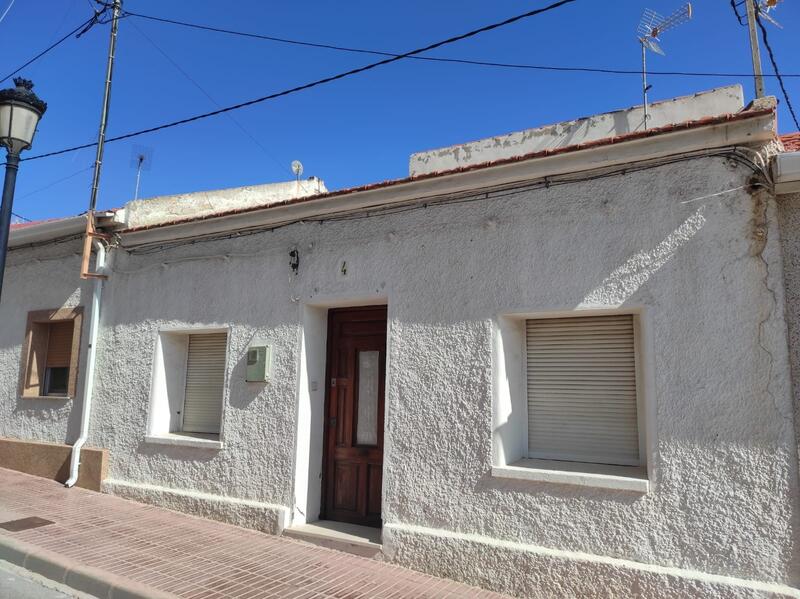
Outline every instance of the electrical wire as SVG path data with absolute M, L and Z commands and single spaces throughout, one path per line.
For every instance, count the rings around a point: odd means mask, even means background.
M 248 38 L 257 39 L 292 45 L 318 48 L 350 53 L 354 53 L 392 57 L 398 57 L 403 55 L 384 51 L 304 41 L 225 29 L 126 11 L 125 15 L 178 26 Z M 580 72 L 606 74 L 631 75 L 641 76 L 641 69 L 625 69 L 594 67 L 562 66 L 552 66 L 440 57 L 418 56 L 407 57 L 416 60 L 513 69 L 565 72 Z M 648 75 L 720 77 L 747 77 L 751 74 L 741 73 L 704 72 L 668 71 L 648 71 Z M 800 74 L 788 74 L 783 77 L 800 77 Z M 737 12 L 736 6 L 732 0 L 732 4 Z
M 41 192 L 49 189 L 63 182 L 73 178 L 80 174 L 92 169 L 94 165 L 90 165 L 62 178 L 60 178 L 42 187 L 32 191 L 19 197 L 18 200 L 26 198 Z
M 794 109 L 787 91 L 775 57 L 774 52 L 769 42 L 766 28 L 762 22 L 757 10 L 756 13 L 756 21 L 761 31 L 762 39 L 772 65 L 774 73 L 777 79 L 787 106 L 796 128 L 800 131 L 800 123 Z
M 61 38 L 1 79 L 0 80 L 1 84 L 28 66 L 44 56 L 72 36 L 79 37 L 85 33 L 95 24 L 101 22 L 101 17 L 107 9 L 103 9 L 102 11 L 96 12 L 90 18 L 83 22 Z
M 31 249 L 44 246 L 57 245 L 76 240 L 83 239 L 85 235 L 84 233 L 76 233 L 53 239 L 30 243 L 22 245 L 16 245 L 8 248 L 9 255 L 13 252 L 27 249 Z
M 499 189 L 495 188 L 478 189 L 456 194 L 440 194 L 411 200 L 403 204 L 386 207 L 364 207 L 332 216 L 297 218 L 282 222 L 239 229 L 230 233 L 207 234 L 183 238 L 167 242 L 153 242 L 132 246 L 116 245 L 131 255 L 149 255 L 189 245 L 250 236 L 277 230 L 298 223 L 319 223 L 361 220 L 398 214 L 443 205 L 453 205 L 483 200 L 503 198 L 530 191 L 626 175 L 703 158 L 724 158 L 745 166 L 769 185 L 768 174 L 738 147 L 728 147 L 711 151 L 703 150 L 656 160 L 647 160 L 592 172 L 544 178 L 510 185 Z M 762 182 L 756 185 L 765 186 Z
M 746 1 L 749 0 L 740 0 L 738 3 L 734 0 L 730 0 L 730 4 L 733 11 L 741 27 L 742 26 L 747 26 L 746 18 L 740 13 L 738 7 Z
M 0 22 L 2 22 L 5 18 L 13 5 L 14 5 L 15 1 L 16 0 L 11 0 L 9 4 L 5 10 L 0 17 Z
M 130 23 L 139 34 L 157 51 L 185 78 L 196 88 L 214 105 L 218 108 L 222 107 L 214 98 L 171 57 L 143 31 L 132 21 Z M 241 124 L 233 115 L 226 113 L 226 115 L 235 126 L 259 148 L 265 155 L 277 165 L 281 171 L 290 170 L 289 167 L 283 165 L 268 151 L 266 147 Z M 301 187 L 305 193 L 309 193 L 303 182 L 299 181 Z
M 33 222 L 32 220 L 17 213 L 12 211 L 11 213 L 13 217 L 15 217 L 22 220 L 26 222 Z
M 490 24 L 450 38 L 360 67 L 346 71 L 305 84 L 205 113 L 107 139 L 105 143 L 109 143 L 135 137 L 189 123 L 289 95 L 339 80 L 389 64 L 493 30 L 506 26 L 524 19 L 542 14 L 576 1 L 577 0 L 560 0 L 547 6 L 520 14 L 502 21 Z M 97 146 L 96 142 L 20 159 L 27 161 L 64 154 L 82 149 Z

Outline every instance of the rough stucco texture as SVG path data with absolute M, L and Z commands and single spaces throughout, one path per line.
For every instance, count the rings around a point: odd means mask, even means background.
M 622 176 L 367 219 L 293 225 L 272 232 L 137 255 L 114 251 L 112 275 L 105 292 L 90 443 L 110 450 L 111 479 L 292 507 L 302 304 L 389 302 L 389 322 L 383 512 L 388 556 L 408 566 L 461 577 L 521 595 L 531 594 L 532 583 L 547 596 L 570 596 L 579 588 L 563 584 L 568 567 L 552 569 L 530 552 L 507 550 L 493 541 L 615 558 L 674 569 L 792 585 L 800 579 L 795 544 L 797 516 L 797 451 L 793 427 L 780 252 L 772 203 L 764 216 L 744 190 L 707 197 L 742 185 L 750 173 L 712 157 Z M 647 456 L 652 490 L 648 494 L 492 478 L 492 334 L 500 313 L 571 310 L 586 305 L 641 307 L 649 343 L 643 351 L 653 390 L 646 402 L 656 430 Z M 229 386 L 224 400 L 222 450 L 170 447 L 145 443 L 151 375 L 158 327 L 230 325 Z M 256 336 L 273 345 L 273 377 L 266 386 L 244 383 L 245 347 Z M 616 589 L 608 565 L 582 564 L 581 574 Z M 5 413 L 3 427 L 19 436 L 29 435 L 24 415 Z M 470 535 L 476 542 L 427 541 L 437 530 Z M 22 331 L 12 330 L 2 336 L 8 364 Z M 300 273 L 291 275 L 288 252 L 295 247 L 300 251 Z M 769 233 L 763 252 L 751 235 L 762 224 Z M 417 526 L 434 533 L 416 535 Z
M 82 369 L 85 362 L 89 326 L 87 312 L 82 329 L 77 399 L 54 398 L 40 399 L 20 399 L 19 387 L 22 374 L 21 353 L 26 331 L 27 315 L 29 311 L 81 306 L 88 312 L 91 299 L 91 284 L 79 279 L 81 242 L 77 241 L 33 249 L 12 250 L 9 254 L 3 287 L 2 303 L 0 309 L 0 436 L 60 443 L 73 443 L 79 434 L 80 420 L 79 410 L 73 410 L 73 405 L 80 403 L 83 391 Z
M 795 429 L 795 437 L 800 454 L 800 194 L 779 196 L 778 205 L 778 211 L 785 283 L 785 294 L 786 318 L 788 330 L 792 379 L 793 414 Z M 800 524 L 795 521 L 795 530 L 800 529 Z

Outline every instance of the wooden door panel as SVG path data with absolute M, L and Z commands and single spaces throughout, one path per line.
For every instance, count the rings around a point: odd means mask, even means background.
M 328 418 L 325 434 L 323 484 L 324 503 L 321 517 L 375 526 L 381 526 L 382 469 L 383 459 L 383 417 L 384 411 L 386 340 L 386 307 L 330 310 L 329 319 L 326 413 Z M 364 395 L 364 402 L 359 413 L 359 392 Z M 368 420 L 358 423 L 359 414 Z
M 334 465 L 334 509 L 338 511 L 342 510 L 356 513 L 358 508 L 358 498 L 359 476 L 360 465 L 357 463 L 352 463 L 336 461 Z
M 375 321 L 349 321 L 341 323 L 340 334 L 347 336 L 354 335 L 367 335 L 365 336 L 375 335 Z
M 382 463 L 377 464 L 366 464 L 367 474 L 367 517 L 380 519 L 381 515 L 382 491 Z

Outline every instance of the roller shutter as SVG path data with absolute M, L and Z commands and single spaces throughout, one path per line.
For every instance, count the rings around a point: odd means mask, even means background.
M 73 320 L 67 321 L 57 321 L 49 324 L 49 330 L 46 360 L 46 367 L 50 368 L 63 367 L 70 367 L 73 341 L 74 325 Z
M 640 463 L 637 407 L 636 354 L 633 315 L 598 316 L 526 320 L 529 453 L 531 457 L 611 464 L 636 465 Z
M 195 334 L 189 335 L 185 394 L 183 414 L 183 431 L 188 432 L 211 433 L 219 434 L 220 430 L 226 359 L 227 333 L 212 333 L 210 334 Z

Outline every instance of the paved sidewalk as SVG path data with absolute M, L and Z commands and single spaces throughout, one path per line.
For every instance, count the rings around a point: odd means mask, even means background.
M 0 468 L 0 523 L 28 517 L 44 518 L 54 523 L 15 532 L 0 529 L 0 557 L 94 595 L 114 599 L 140 597 L 183 597 L 188 599 L 259 598 L 306 599 L 415 598 L 464 598 L 499 599 L 503 596 L 377 561 L 295 541 L 75 488 L 69 490 L 55 482 Z

